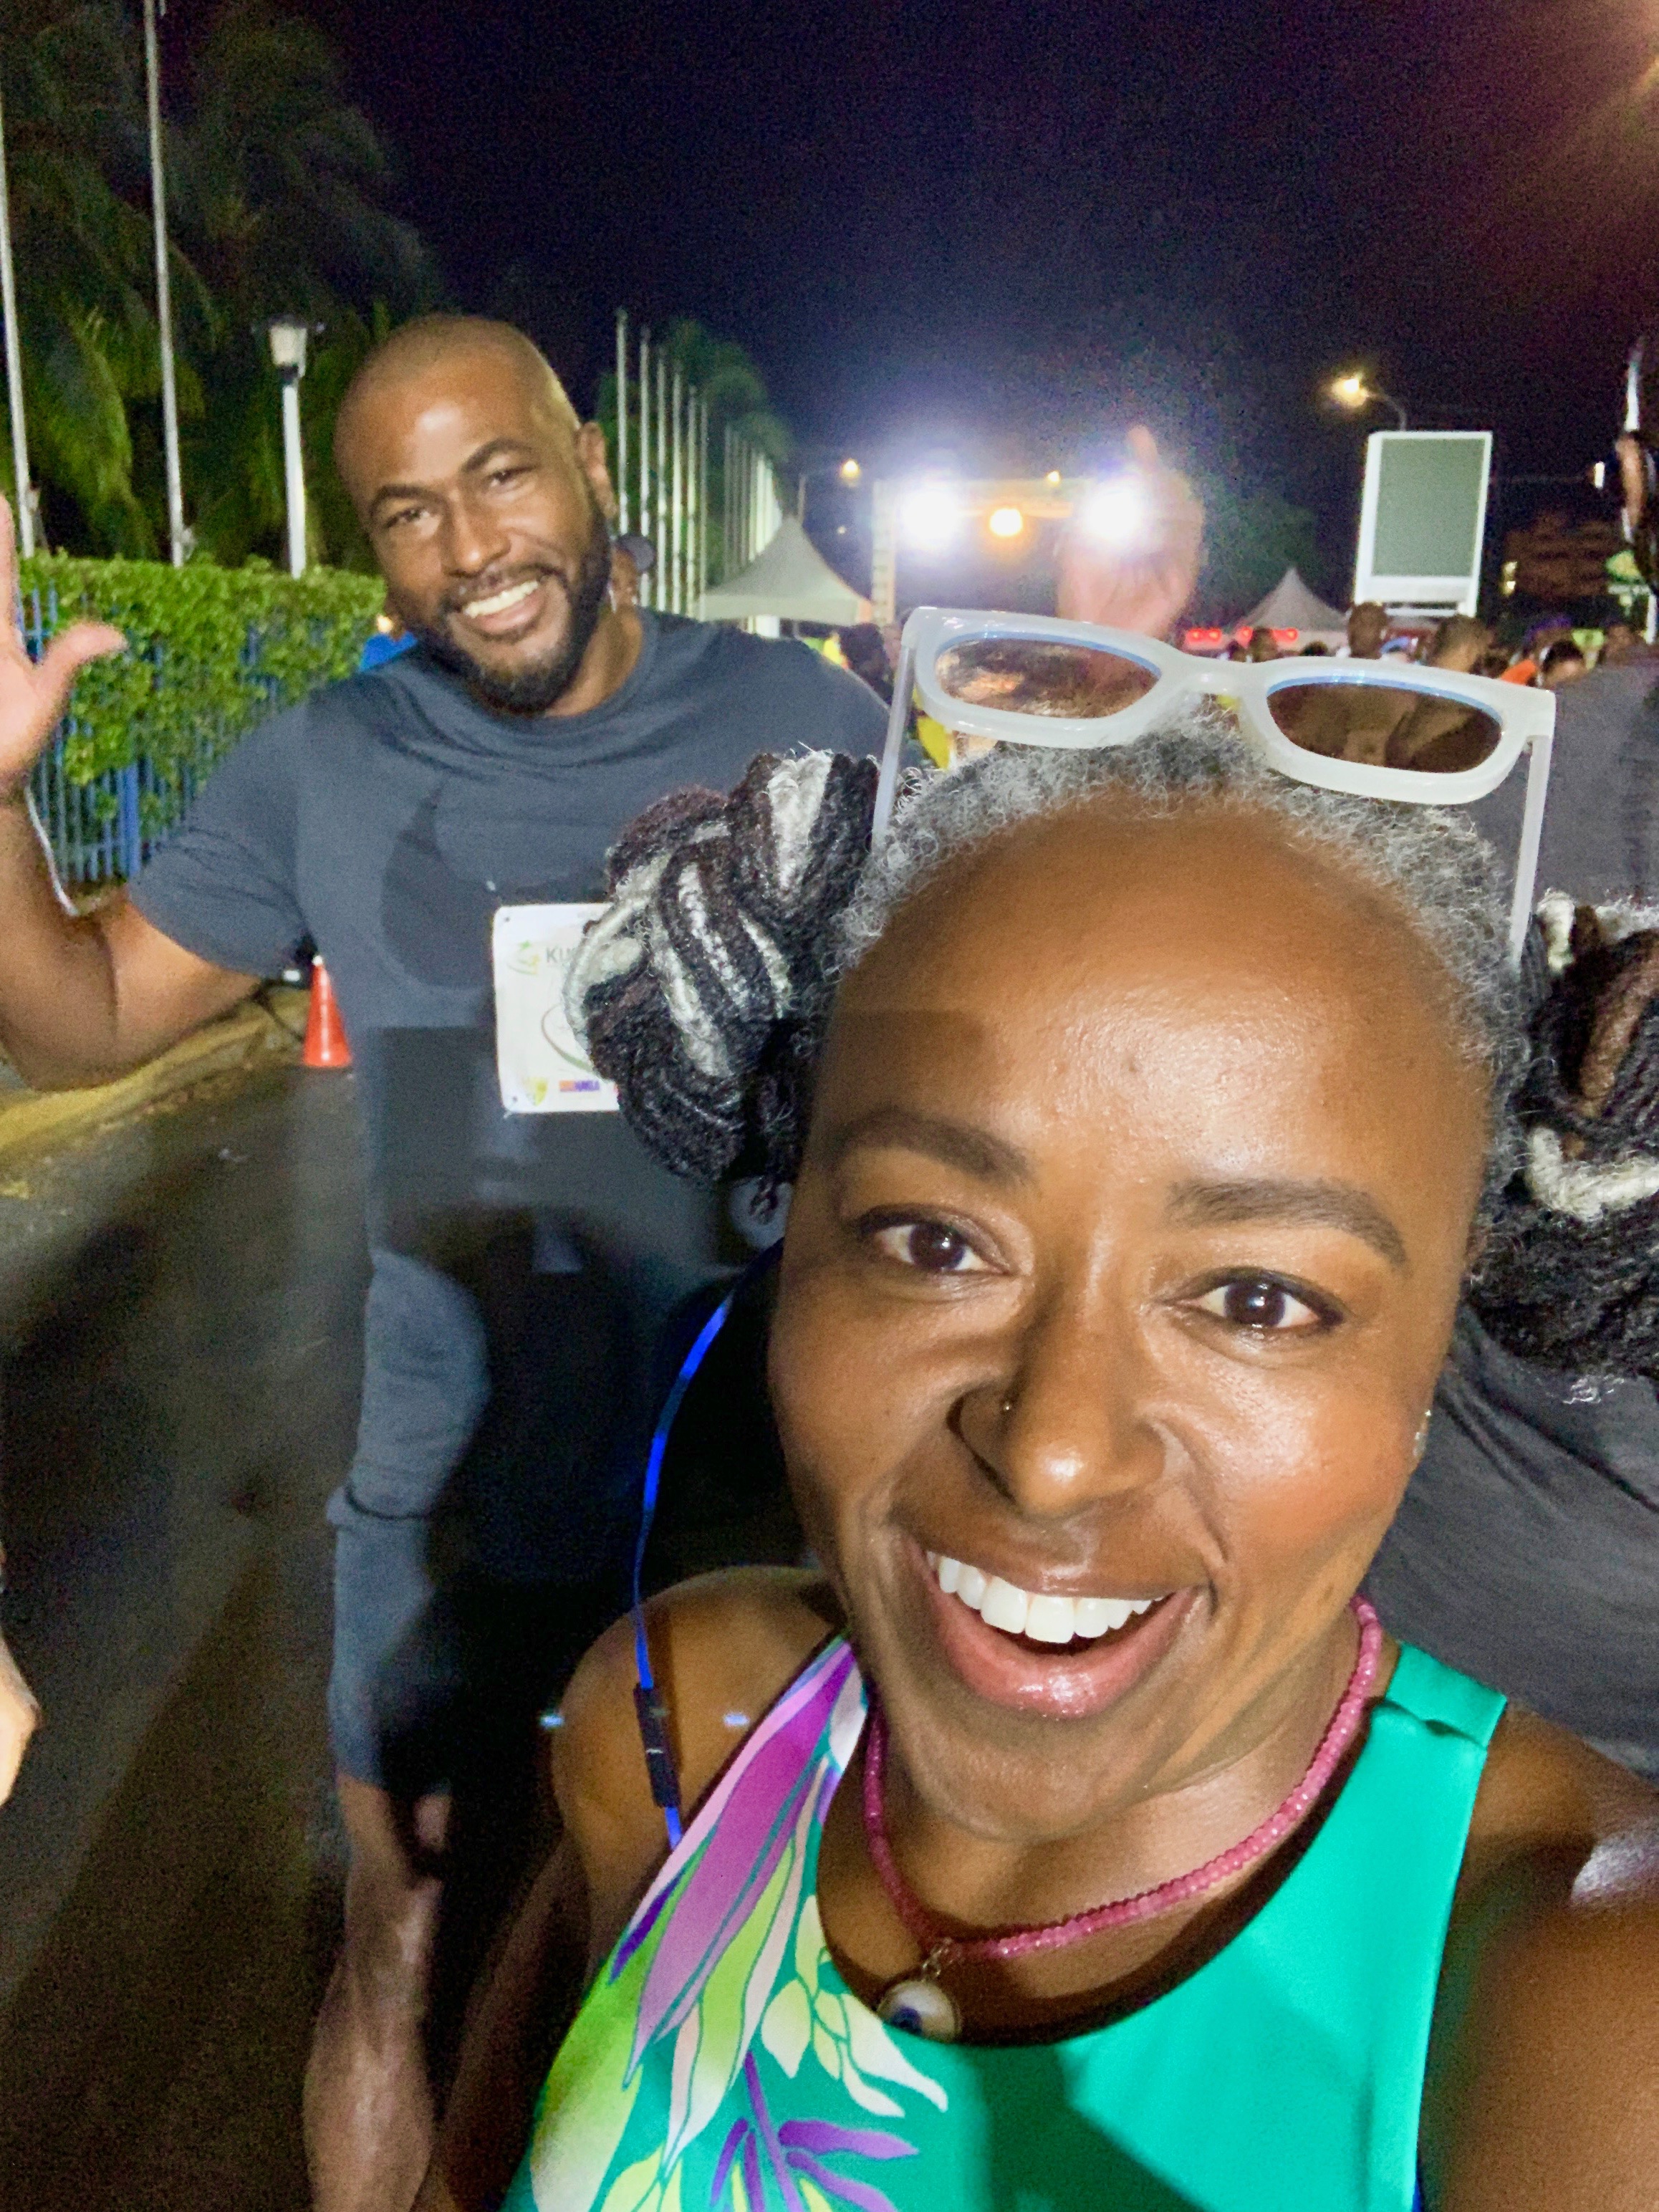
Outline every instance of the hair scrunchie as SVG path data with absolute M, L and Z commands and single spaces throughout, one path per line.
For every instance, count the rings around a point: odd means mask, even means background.
M 677 1174 L 710 1182 L 735 1169 L 760 1174 L 772 1188 L 793 1176 L 802 1143 L 811 1067 L 832 997 L 836 922 L 849 902 L 869 851 L 878 770 L 875 761 L 816 751 L 787 757 L 758 756 L 729 796 L 696 787 L 665 797 L 631 823 L 607 859 L 611 907 L 587 931 L 566 981 L 566 1008 L 599 1073 L 617 1085 L 624 1115 L 645 1144 Z

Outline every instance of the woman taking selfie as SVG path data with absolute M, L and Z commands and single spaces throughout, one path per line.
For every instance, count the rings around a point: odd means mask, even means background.
M 687 1824 L 672 1847 L 640 1748 L 633 1630 L 623 1623 L 584 1662 L 553 1742 L 564 1840 L 520 1921 L 477 2024 L 422 2206 L 896 2212 L 1566 2212 L 1651 2208 L 1659 2164 L 1659 1863 L 1651 1797 L 1596 1753 L 1382 1632 L 1357 1591 L 1412 1472 L 1483 1212 L 1512 1170 L 1522 1017 L 1482 846 L 1445 816 L 1303 787 L 1202 718 L 1121 746 L 1063 753 L 1003 750 L 912 798 L 867 865 L 870 770 L 824 758 L 758 763 L 732 798 L 684 793 L 637 824 L 612 860 L 617 899 L 580 968 L 591 1047 L 639 1129 L 686 1172 L 757 1167 L 793 1186 L 770 1355 L 772 1389 L 797 1503 L 820 1573 L 744 1571 L 683 1587 L 648 1608 L 649 1654 Z

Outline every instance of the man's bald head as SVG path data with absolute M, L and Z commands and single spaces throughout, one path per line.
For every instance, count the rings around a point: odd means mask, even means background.
M 335 463 L 348 489 L 357 497 L 354 465 L 364 421 L 386 399 L 406 393 L 411 386 L 435 383 L 452 375 L 461 380 L 487 359 L 498 371 L 506 367 L 520 387 L 531 411 L 549 428 L 573 441 L 581 422 L 556 374 L 532 342 L 513 325 L 485 317 L 433 313 L 402 325 L 368 355 L 351 380 L 338 410 L 334 434 Z
M 602 660 L 617 641 L 598 637 L 606 615 L 611 554 L 606 518 L 613 506 L 602 430 L 580 420 L 548 363 L 522 332 L 485 319 L 435 316 L 404 325 L 365 361 L 343 402 L 335 434 L 336 460 L 386 580 L 389 607 L 484 702 L 514 713 L 550 713 L 592 677 L 588 649 L 599 640 Z

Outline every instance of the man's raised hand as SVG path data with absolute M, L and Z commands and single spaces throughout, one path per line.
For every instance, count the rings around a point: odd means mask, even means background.
M 52 636 L 40 663 L 30 660 L 17 621 L 17 564 L 14 522 L 10 505 L 0 496 L 0 802 L 13 798 L 21 790 L 65 711 L 76 673 L 87 662 L 124 650 L 126 641 L 120 631 L 103 623 L 76 623 Z
M 1139 426 L 1128 432 L 1129 476 L 1140 497 L 1133 534 L 1113 543 L 1074 523 L 1066 532 L 1060 549 L 1056 610 L 1064 617 L 1166 638 L 1192 599 L 1202 557 L 1204 511 L 1188 479 L 1163 462 L 1152 431 Z

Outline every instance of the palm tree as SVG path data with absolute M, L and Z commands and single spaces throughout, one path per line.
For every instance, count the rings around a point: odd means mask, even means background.
M 118 0 L 0 0 L 0 80 L 6 114 L 11 206 L 32 463 L 45 489 L 46 532 L 52 539 L 89 539 L 97 549 L 137 553 L 154 550 L 155 527 L 136 491 L 129 406 L 157 392 L 160 381 L 136 41 Z M 207 302 L 182 264 L 177 286 L 183 319 L 200 322 Z M 180 395 L 185 407 L 199 402 L 199 391 L 186 374 Z
M 782 469 L 793 455 L 794 440 L 789 428 L 771 405 L 764 379 L 751 356 L 738 342 L 716 337 L 694 319 L 681 318 L 671 324 L 665 342 L 670 359 L 680 366 L 689 385 L 696 388 L 710 408 L 711 427 L 717 431 L 729 426 Z
M 385 209 L 390 163 L 368 119 L 345 99 L 334 52 L 317 31 L 266 0 L 228 0 L 198 50 L 180 117 L 166 127 L 176 337 L 187 507 L 203 546 L 228 562 L 279 550 L 285 516 L 277 386 L 262 335 L 267 319 L 295 311 L 326 326 L 307 381 L 305 421 L 314 552 L 362 561 L 367 554 L 327 459 L 335 411 L 350 373 L 388 319 L 429 303 L 437 285 L 417 234 Z M 137 25 L 124 0 L 0 0 L 0 90 L 4 100 L 32 465 L 44 489 L 47 538 L 78 550 L 152 555 L 165 531 L 148 161 Z M 9 456 L 9 428 L 0 398 L 0 456 Z
M 325 326 L 306 380 L 304 410 L 313 554 L 365 562 L 366 551 L 328 460 L 334 416 L 349 378 L 377 333 L 434 298 L 436 275 L 417 234 L 384 207 L 392 166 L 368 119 L 345 99 L 338 59 L 323 35 L 266 0 L 227 0 L 195 58 L 185 112 L 174 134 L 172 176 L 177 234 L 218 307 L 217 335 L 204 368 L 208 397 L 189 442 L 186 463 L 199 539 L 224 561 L 277 550 L 285 514 L 276 381 L 266 353 L 263 325 L 276 313 L 297 313 Z
M 193 59 L 188 108 L 173 153 L 179 233 L 216 296 L 240 313 L 265 316 L 285 311 L 324 317 L 343 301 L 382 298 L 404 311 L 423 301 L 433 286 L 428 257 L 415 230 L 380 204 L 392 181 L 391 162 L 369 120 L 344 97 L 339 58 L 321 33 L 266 0 L 226 0 Z

